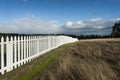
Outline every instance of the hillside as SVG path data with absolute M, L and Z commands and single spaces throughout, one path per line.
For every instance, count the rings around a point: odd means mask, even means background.
M 120 39 L 97 39 L 93 40 L 93 39 L 91 40 L 82 40 L 78 42 L 67 44 L 60 47 L 49 52 L 44 55 L 39 57 L 31 62 L 22 66 L 21 67 L 6 74 L 2 76 L 0 76 L 0 80 L 120 80 Z
M 86 40 L 88 41 L 83 40 L 76 43 L 72 46 L 65 52 L 61 56 L 55 63 L 51 66 L 41 75 L 39 77 L 37 80 L 120 80 L 120 43 L 119 39 L 98 39 L 100 40 L 94 39 L 96 40 Z

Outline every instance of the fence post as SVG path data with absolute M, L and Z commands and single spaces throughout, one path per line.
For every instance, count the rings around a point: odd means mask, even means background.
M 20 37 L 18 35 L 18 54 L 17 52 L 18 60 L 18 68 L 20 66 L 20 62 L 19 64 L 20 60 Z
M 24 35 L 24 63 L 26 63 L 26 37 Z
M 27 63 L 28 61 L 28 56 L 29 58 L 28 53 L 28 40 L 29 40 L 27 35 L 27 47 L 26 45 L 27 49 L 27 57 L 26 55 L 27 59 Z
M 23 59 L 23 37 L 21 35 L 21 62 Z M 20 64 L 23 65 L 23 62 Z
M 42 41 L 41 37 L 39 37 L 40 49 L 39 47 L 41 53 L 42 51 L 42 47 L 40 46 L 42 45 L 41 41 L 42 43 L 41 39 Z
M 38 44 L 37 46 L 38 39 L 37 41 L 37 36 L 35 36 L 35 54 L 39 53 L 36 51 L 38 51 L 37 48 Z
M 6 51 L 7 49 L 6 53 L 6 57 L 7 61 L 6 59 L 7 72 L 11 69 L 9 69 L 10 60 L 9 57 L 10 59 L 9 51 L 10 53 L 9 49 L 10 49 L 9 43 L 9 39 L 7 35 L 6 42 Z
M 50 49 L 50 37 L 48 35 L 48 49 Z
M 32 36 L 30 36 L 30 56 L 32 56 Z
M 16 65 L 17 59 L 17 54 L 16 56 L 17 52 L 16 54 L 17 48 L 16 44 L 17 46 L 16 41 L 16 35 L 14 38 L 14 60 L 15 68 L 17 68 L 17 63 Z
M 32 47 L 33 47 L 32 41 L 33 43 L 33 37 L 31 35 L 31 57 L 33 53 Z M 32 60 L 32 59 L 31 58 L 31 60 Z
M 37 36 L 37 55 L 39 52 L 39 38 Z
M 49 49 L 49 37 L 47 35 L 47 49 Z
M 47 44 L 46 40 L 47 40 L 45 36 L 44 41 L 44 50 L 46 50 L 46 42 Z
M 4 66 L 4 39 L 2 35 L 1 42 L 1 73 L 3 76 L 4 72 L 4 68 L 3 70 Z
M 11 48 L 10 53 L 10 70 L 13 70 L 13 37 L 11 35 L 10 42 L 10 50 Z
M 30 39 L 30 35 L 29 38 L 29 53 L 28 54 L 30 58 L 30 51 L 31 53 L 30 49 L 31 51 L 30 46 L 31 44 Z
M 6 53 L 7 57 L 6 55 L 7 61 L 7 72 L 11 71 L 13 68 L 12 69 L 13 65 L 13 55 L 12 57 L 13 51 L 13 45 L 12 47 L 13 43 L 12 45 L 13 41 L 13 38 L 11 37 L 9 42 L 9 38 L 8 35 L 6 39 L 7 49 L 7 55 Z
M 33 56 L 35 53 L 35 36 L 33 36 Z

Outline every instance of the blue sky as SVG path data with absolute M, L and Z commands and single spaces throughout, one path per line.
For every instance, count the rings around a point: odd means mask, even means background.
M 22 24 L 22 21 L 25 21 L 23 20 L 27 21 L 26 23 L 24 22 L 24 24 L 29 24 L 28 21 L 32 22 L 38 22 L 43 24 L 47 26 L 49 22 L 51 26 L 54 25 L 53 27 L 57 27 L 56 26 L 64 28 L 62 27 L 64 27 L 67 31 L 64 32 L 66 32 L 70 33 L 75 32 L 75 34 L 76 34 L 81 31 L 77 31 L 77 33 L 75 31 L 68 31 L 68 30 L 72 30 L 71 29 L 66 29 L 68 28 L 67 24 L 68 24 L 71 22 L 72 29 L 76 26 L 74 25 L 77 25 L 79 30 L 79 28 L 82 30 L 80 26 L 82 25 L 80 23 L 80 25 L 76 24 L 81 21 L 81 23 L 87 24 L 89 27 L 88 22 L 89 22 L 94 19 L 94 21 L 97 20 L 101 21 L 102 24 L 107 22 L 112 22 L 112 25 L 120 16 L 120 0 L 0 0 L 0 26 L 2 26 L 1 29 L 2 30 L 4 31 L 3 27 L 4 25 L 6 30 L 7 28 L 5 27 L 10 27 L 5 25 L 11 25 L 12 27 L 12 24 L 16 25 L 16 27 L 21 27 L 19 26 L 21 25 L 17 26 L 18 22 Z M 30 32 L 26 30 L 22 33 L 28 32 Z M 88 27 L 84 25 L 84 28 Z M 29 28 L 33 28 L 32 26 Z M 38 32 L 35 33 L 39 33 L 39 30 Z M 96 25 L 95 25 L 96 27 L 98 26 Z M 43 29 L 41 28 L 40 28 L 41 30 Z M 18 32 L 20 32 L 19 29 Z M 115 21 L 110 21 L 113 20 Z M 105 25 L 104 27 L 106 27 Z M 70 26 L 69 28 L 71 28 Z M 13 29 L 15 28 L 11 28 Z M 15 30 L 11 30 L 13 31 Z M 32 33 L 31 31 L 30 33 Z

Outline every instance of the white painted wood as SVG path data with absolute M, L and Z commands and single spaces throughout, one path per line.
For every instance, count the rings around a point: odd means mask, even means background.
M 30 56 L 32 56 L 32 36 L 29 38 L 31 38 L 30 41 Z
M 26 48 L 27 46 L 26 50 L 27 48 L 26 54 L 27 52 L 26 58 L 27 56 L 27 63 L 28 61 L 28 56 L 29 58 L 28 53 L 29 53 L 28 49 L 29 51 L 28 47 L 29 43 L 28 45 L 29 40 L 27 35 L 27 41 L 26 46 L 27 44 Z
M 21 43 L 21 60 L 23 60 L 24 59 L 23 54 L 24 56 L 23 51 L 23 36 L 21 36 L 21 41 L 20 39 Z M 21 65 L 23 65 L 23 62 L 21 62 Z
M 16 44 L 17 46 L 16 37 L 15 35 L 14 40 L 14 62 L 15 66 L 13 67 L 17 68 L 17 63 L 16 65 L 17 59 L 17 48 Z
M 37 42 L 36 44 L 37 48 L 37 53 L 39 53 L 39 38 L 37 36 L 37 40 L 36 38 Z
M 4 73 L 4 68 L 3 70 L 4 66 L 4 38 L 2 36 L 1 41 L 1 72 L 2 76 Z
M 20 62 L 20 37 L 18 35 L 18 44 L 17 42 L 18 46 L 17 52 L 17 56 L 18 60 L 17 58 L 18 61 L 16 62 Z M 20 63 L 18 63 L 18 68 L 20 65 Z
M 30 44 L 31 46 L 30 41 L 30 35 L 29 38 L 29 53 L 28 54 L 30 58 Z
M 24 35 L 24 63 L 26 63 L 26 37 Z
M 6 51 L 7 49 L 6 55 L 6 59 L 8 60 L 6 60 L 7 72 L 11 71 L 10 70 L 10 61 L 11 63 L 10 58 L 10 46 L 9 37 L 7 35 L 6 42 Z
M 33 54 L 33 45 L 34 47 L 33 42 L 33 35 L 31 38 L 31 57 Z
M 13 37 L 11 35 L 10 42 L 10 70 L 13 70 Z
M 9 42 L 9 39 L 7 35 L 6 42 L 6 52 L 7 50 L 6 55 L 6 66 L 9 66 L 9 54 L 8 56 L 9 50 L 8 51 L 9 48 L 9 44 L 8 46 Z M 7 67 L 7 73 L 9 71 Z

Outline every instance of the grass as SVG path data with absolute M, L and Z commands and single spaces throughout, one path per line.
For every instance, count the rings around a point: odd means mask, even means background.
M 38 80 L 120 80 L 120 40 L 119 42 L 109 41 L 91 41 L 93 42 L 85 41 L 84 42 L 80 41 L 71 46 L 59 59 L 45 71 L 44 71 L 42 75 L 40 73 L 39 78 L 35 79 Z
M 9 72 L 2 76 L 0 76 L 0 80 L 32 80 L 37 79 L 38 74 L 40 74 L 54 62 L 63 52 L 67 50 L 67 48 L 71 45 L 69 44 L 62 46 L 58 48 L 47 53 L 46 54 L 39 57 L 31 62 L 28 63 L 10 72 Z

